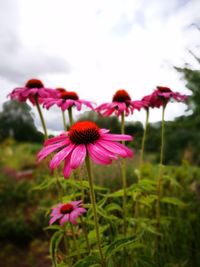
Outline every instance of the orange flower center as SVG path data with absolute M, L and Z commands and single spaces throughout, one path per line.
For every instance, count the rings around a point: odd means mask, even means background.
M 63 88 L 56 88 L 56 91 L 61 92 L 59 93 L 63 93 L 67 91 Z
M 68 203 L 66 204 L 65 204 L 61 207 L 60 212 L 63 214 L 67 214 L 72 212 L 74 208 L 72 204 Z
M 172 92 L 170 88 L 167 87 L 157 86 L 157 88 L 161 93 L 165 93 Z
M 93 143 L 97 140 L 98 140 L 100 136 L 98 126 L 94 123 L 89 121 L 86 121 L 82 122 L 78 122 L 74 124 L 71 128 L 69 132 L 69 137 L 72 143 L 77 144 L 86 144 Z
M 122 89 L 120 90 L 119 90 L 114 94 L 113 99 L 112 101 L 115 102 L 126 102 L 127 100 L 131 100 L 131 98 L 127 92 L 127 91 Z
M 37 79 L 32 79 L 28 80 L 25 86 L 26 87 L 30 89 L 33 88 L 39 88 L 37 89 L 44 87 L 43 83 L 39 80 Z
M 78 95 L 74 92 L 64 91 L 66 92 L 61 92 L 61 98 L 63 99 L 67 99 L 78 100 L 79 99 Z

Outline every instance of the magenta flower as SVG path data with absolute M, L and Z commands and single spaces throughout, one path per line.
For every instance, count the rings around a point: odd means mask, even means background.
M 73 201 L 68 203 L 62 204 L 61 203 L 56 206 L 56 207 L 52 209 L 52 211 L 50 215 L 51 218 L 49 222 L 50 225 L 54 223 L 55 221 L 59 220 L 59 222 L 61 226 L 65 224 L 63 223 L 70 222 L 73 224 L 77 224 L 77 220 L 82 214 L 86 212 L 86 209 L 82 207 L 82 202 L 81 200 L 79 201 Z
M 133 152 L 125 146 L 117 141 L 128 141 L 132 140 L 132 137 L 128 135 L 116 134 L 108 134 L 109 130 L 103 129 L 99 129 L 95 123 L 87 121 L 82 122 L 78 122 L 73 125 L 68 132 L 65 132 L 59 136 L 52 138 L 48 140 L 44 143 L 45 147 L 39 152 L 38 156 L 38 160 L 41 161 L 53 152 L 57 152 L 50 161 L 50 169 L 53 170 L 60 165 L 63 160 L 64 162 L 64 166 L 63 173 L 65 178 L 69 177 L 73 169 L 76 169 L 83 164 L 87 153 L 95 163 L 100 164 L 107 165 L 112 163 L 112 160 L 116 160 L 119 156 L 124 158 L 133 156 Z
M 162 106 L 167 104 L 172 99 L 178 102 L 182 102 L 186 101 L 187 97 L 186 95 L 183 95 L 178 92 L 173 92 L 170 88 L 166 87 L 157 86 L 157 89 L 150 95 L 148 95 L 142 98 L 142 100 L 144 108 L 149 108 L 149 107 L 153 108 L 156 107 L 158 108 Z
M 114 95 L 111 103 L 104 103 L 97 107 L 95 110 L 104 116 L 111 116 L 114 112 L 116 116 L 120 116 L 124 111 L 125 115 L 126 116 L 127 116 L 131 113 L 132 114 L 135 109 L 139 110 L 143 107 L 143 103 L 140 101 L 132 101 L 131 98 L 127 92 L 128 91 L 121 89 L 123 90 L 118 90 Z
M 58 93 L 57 97 L 50 97 L 44 100 L 43 103 L 43 107 L 49 109 L 51 106 L 56 105 L 61 108 L 62 111 L 66 111 L 65 110 L 70 108 L 71 107 L 76 106 L 77 110 L 80 111 L 82 107 L 83 104 L 93 110 L 94 109 L 91 103 L 91 102 L 84 100 L 79 99 L 77 93 L 68 91 L 62 88 L 58 88 L 56 89 Z
M 53 95 L 54 96 L 58 94 L 56 93 L 59 93 L 54 90 L 49 88 L 45 88 L 43 84 L 40 80 L 36 79 L 32 79 L 28 80 L 24 87 L 15 88 L 8 96 L 13 100 L 17 100 L 20 102 L 26 102 L 27 99 L 29 99 L 34 106 L 35 104 L 35 97 L 38 97 L 38 102 L 41 103 L 43 102 L 43 99 Z

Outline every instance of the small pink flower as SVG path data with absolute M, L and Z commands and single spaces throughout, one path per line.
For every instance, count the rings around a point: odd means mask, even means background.
M 26 102 L 27 99 L 29 99 L 34 106 L 35 104 L 35 97 L 39 97 L 38 98 L 39 103 L 42 103 L 43 99 L 53 95 L 55 95 L 58 93 L 54 90 L 49 88 L 45 88 L 43 84 L 40 80 L 36 79 L 32 79 L 28 80 L 24 87 L 15 88 L 8 96 L 13 100 L 17 100 L 20 102 Z
M 186 95 L 183 95 L 177 92 L 173 92 L 170 88 L 167 87 L 157 86 L 157 89 L 150 95 L 148 95 L 142 98 L 142 100 L 144 108 L 149 108 L 149 107 L 153 108 L 156 107 L 158 108 L 162 106 L 167 104 L 172 99 L 178 102 L 182 102 L 186 101 L 187 97 Z
M 104 116 L 111 116 L 114 112 L 116 116 L 120 116 L 123 112 L 125 112 L 125 116 L 127 116 L 131 113 L 132 114 L 135 109 L 140 110 L 143 106 L 142 102 L 140 101 L 132 101 L 130 96 L 129 95 L 126 90 L 122 89 L 120 90 L 118 90 L 114 95 L 111 103 L 104 103 L 96 108 L 95 110 Z
M 93 110 L 94 109 L 91 103 L 91 102 L 84 100 L 79 99 L 79 98 L 76 92 L 73 92 L 67 91 L 63 88 L 58 88 L 56 89 L 58 93 L 57 97 L 50 97 L 44 100 L 43 103 L 43 107 L 49 109 L 51 106 L 56 105 L 61 108 L 62 111 L 66 111 L 65 110 L 70 108 L 71 107 L 76 106 L 77 110 L 80 111 L 82 107 L 83 104 Z
M 112 163 L 112 160 L 117 160 L 119 156 L 124 158 L 133 156 L 133 152 L 125 146 L 117 141 L 128 141 L 132 140 L 132 136 L 121 134 L 108 134 L 109 130 L 103 129 L 99 129 L 95 123 L 87 121 L 82 122 L 78 122 L 73 125 L 68 132 L 65 132 L 59 136 L 49 139 L 44 143 L 45 147 L 39 152 L 38 156 L 38 160 L 41 161 L 53 152 L 57 152 L 50 161 L 50 169 L 53 170 L 60 165 L 63 160 L 64 162 L 64 166 L 63 173 L 65 178 L 69 177 L 73 169 L 76 169 L 83 164 L 87 153 L 95 163 L 100 164 L 107 165 Z
M 54 208 L 53 208 L 51 213 L 50 216 L 51 218 L 49 222 L 50 225 L 54 223 L 55 221 L 59 220 L 59 222 L 61 226 L 65 224 L 63 223 L 70 222 L 73 224 L 77 224 L 77 220 L 82 214 L 86 212 L 86 208 L 85 210 L 82 206 L 82 201 L 73 201 L 68 203 L 63 204 L 59 204 Z

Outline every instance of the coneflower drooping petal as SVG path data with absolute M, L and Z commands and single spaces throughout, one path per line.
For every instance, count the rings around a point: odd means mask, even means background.
M 38 102 L 41 104 L 45 98 L 51 97 L 55 97 L 58 93 L 56 90 L 49 88 L 44 87 L 43 83 L 38 79 L 31 79 L 27 81 L 24 87 L 19 87 L 14 89 L 8 96 L 13 100 L 17 100 L 20 102 L 26 102 L 28 99 L 33 105 L 37 104 L 35 102 L 35 97 L 39 98 L 38 99 Z
M 94 162 L 98 164 L 106 165 L 111 164 L 113 160 L 117 160 L 119 156 L 124 158 L 133 156 L 133 152 L 128 148 L 124 145 L 117 141 L 131 141 L 132 139 L 131 135 L 119 134 L 110 134 L 108 129 L 100 129 L 95 123 L 88 121 L 83 122 L 78 122 L 73 125 L 68 132 L 63 132 L 60 136 L 54 137 L 48 140 L 44 144 L 44 148 L 39 152 L 38 156 L 38 160 L 41 161 L 53 152 L 57 153 L 53 157 L 50 162 L 50 169 L 53 170 L 56 168 L 64 161 L 63 175 L 67 179 L 70 175 L 72 170 L 77 168 L 82 165 L 87 155 L 89 155 Z
M 43 102 L 43 108 L 44 106 L 47 110 L 48 109 L 54 105 L 57 105 L 63 111 L 64 111 L 72 107 L 76 107 L 77 110 L 80 111 L 82 107 L 82 105 L 84 105 L 89 108 L 93 110 L 94 110 L 92 103 L 90 101 L 79 99 L 79 97 L 77 93 L 72 91 L 67 91 L 63 88 L 58 88 L 55 90 L 59 93 L 58 94 L 55 98 L 54 96 L 46 98 Z
M 103 116 L 110 116 L 114 113 L 116 116 L 120 116 L 123 112 L 127 117 L 129 114 L 133 114 L 133 112 L 135 109 L 140 110 L 143 106 L 141 101 L 132 101 L 130 96 L 126 90 L 122 89 L 118 90 L 117 90 L 113 97 L 112 102 L 110 103 L 104 103 L 98 106 L 95 110 Z

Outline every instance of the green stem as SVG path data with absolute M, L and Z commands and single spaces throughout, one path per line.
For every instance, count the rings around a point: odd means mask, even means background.
M 138 182 L 140 181 L 141 177 L 142 167 L 143 163 L 144 151 L 146 136 L 148 126 L 149 116 L 149 109 L 146 109 L 146 118 L 144 131 L 142 139 L 141 150 L 140 158 L 139 163 L 139 167 Z M 134 216 L 136 219 L 139 215 L 140 206 L 139 203 L 140 193 L 136 198 L 135 207 Z
M 87 231 L 84 220 L 83 219 L 81 215 L 80 219 L 83 232 L 86 243 L 87 250 L 90 255 L 90 245 L 87 233 Z
M 63 122 L 64 130 L 67 131 L 67 127 L 65 115 L 64 111 L 62 111 L 62 116 Z
M 68 114 L 69 118 L 70 128 L 73 124 L 74 122 L 73 119 L 72 108 L 71 106 L 68 110 Z
M 83 232 L 84 237 L 86 242 L 86 246 L 87 248 L 89 254 L 90 252 L 90 246 L 88 236 L 87 231 L 84 220 L 81 216 L 80 218 L 81 224 Z M 84 194 L 83 179 L 82 177 L 80 168 L 78 168 L 76 173 L 77 175 L 78 180 L 80 181 L 81 189 L 81 199 L 84 204 Z
M 143 164 L 144 150 L 146 138 L 147 128 L 148 128 L 149 116 L 149 108 L 147 108 L 146 111 L 146 118 L 144 131 L 142 139 L 141 152 L 140 159 L 140 163 L 139 163 L 140 169 L 139 180 L 141 177 L 141 169 Z
M 48 138 L 47 130 L 44 119 L 41 108 L 40 109 L 40 105 L 38 101 L 38 96 L 35 96 L 35 101 L 36 105 L 39 115 L 43 129 L 45 137 L 45 140 L 49 139 Z
M 161 137 L 161 144 L 160 157 L 160 161 L 158 174 L 157 187 L 157 196 L 156 209 L 156 213 L 157 231 L 159 234 L 160 230 L 160 202 L 162 190 L 162 186 L 163 172 L 163 165 L 164 147 L 164 117 L 166 105 L 164 105 L 162 109 L 162 120 Z M 160 238 L 160 236 L 158 236 L 157 241 L 156 247 L 159 248 Z
M 89 185 L 90 193 L 90 197 L 92 205 L 93 211 L 94 220 L 96 235 L 97 242 L 100 255 L 101 259 L 102 265 L 104 267 L 106 266 L 104 257 L 101 245 L 100 238 L 99 226 L 98 221 L 98 217 L 96 207 L 96 202 L 94 190 L 93 185 L 93 179 L 92 175 L 91 164 L 89 156 L 87 155 L 85 160 L 86 164 L 87 171 L 88 175 Z
M 79 260 L 80 258 L 80 252 L 78 246 L 77 247 L 76 236 L 74 231 L 74 227 L 70 222 L 70 224 L 72 235 L 73 240 L 74 244 L 74 248 L 76 252 L 77 250 L 78 258 Z
M 122 159 L 121 162 L 121 176 L 122 180 L 123 194 L 123 232 L 125 237 L 126 235 L 127 230 L 126 219 L 127 211 L 126 206 L 127 192 L 127 188 L 126 171 L 126 166 L 125 159 Z M 124 134 L 125 132 L 125 120 L 124 111 L 121 116 L 121 134 Z M 122 144 L 125 144 L 125 141 L 122 141 Z

